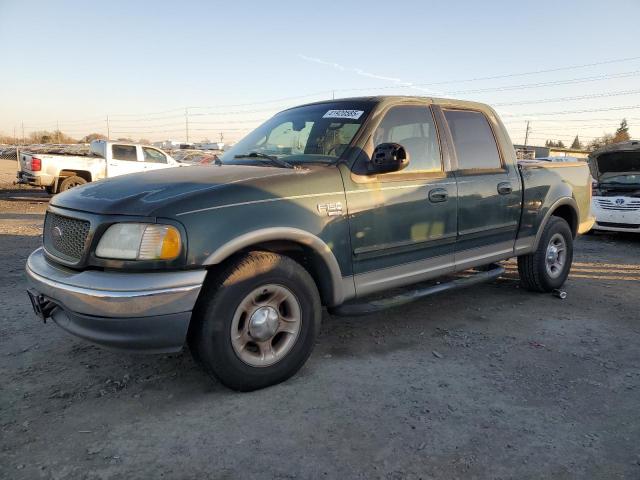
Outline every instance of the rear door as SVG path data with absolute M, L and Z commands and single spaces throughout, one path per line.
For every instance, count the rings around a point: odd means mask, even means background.
M 138 146 L 133 145 L 111 144 L 111 154 L 107 164 L 107 177 L 111 177 L 140 171 L 144 169 L 144 163 L 138 161 Z
M 398 172 L 370 176 L 352 174 L 344 176 L 350 224 L 355 286 L 358 296 L 427 279 L 453 270 L 453 256 L 456 237 L 456 218 L 457 212 L 455 179 L 445 166 L 437 129 L 430 107 L 424 103 L 395 105 L 387 109 L 367 142 L 368 159 L 375 145 L 390 142 L 401 144 L 408 152 L 410 161 L 407 168 Z
M 496 138 L 495 132 L 499 127 L 482 111 L 462 109 L 442 108 L 452 143 L 452 155 L 456 164 L 455 173 L 458 189 L 458 237 L 455 249 L 455 262 L 457 270 L 484 264 L 507 257 L 513 252 L 521 211 L 521 186 L 517 167 L 506 163 Z

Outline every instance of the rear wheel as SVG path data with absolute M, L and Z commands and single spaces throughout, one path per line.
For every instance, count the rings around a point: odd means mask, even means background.
M 58 191 L 63 192 L 70 189 L 80 185 L 86 184 L 88 182 L 84 178 L 77 176 L 71 176 L 64 179 L 60 184 Z
M 568 223 L 560 217 L 552 216 L 545 227 L 540 242 L 536 251 L 530 254 L 518 257 L 518 267 L 521 284 L 528 290 L 543 292 L 549 292 L 562 286 L 565 282 L 571 268 L 573 253 L 573 235 Z
M 317 287 L 308 272 L 300 265 L 288 257 L 268 252 L 251 252 L 224 270 L 218 277 L 207 284 L 193 316 L 189 337 L 189 346 L 194 356 L 206 371 L 230 388 L 242 391 L 254 390 L 284 381 L 296 373 L 311 354 L 321 321 L 321 307 Z

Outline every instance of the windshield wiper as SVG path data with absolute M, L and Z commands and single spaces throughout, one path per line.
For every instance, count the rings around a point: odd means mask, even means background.
M 257 152 L 252 152 L 238 155 L 234 155 L 234 158 L 238 159 L 241 158 L 251 158 L 270 161 L 274 165 L 285 168 L 294 168 L 293 165 L 275 156 L 265 154 Z

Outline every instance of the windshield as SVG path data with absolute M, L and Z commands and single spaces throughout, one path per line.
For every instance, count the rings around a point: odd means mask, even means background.
M 627 174 L 606 174 L 602 175 L 600 179 L 601 183 L 616 184 L 632 185 L 636 185 L 640 184 L 640 173 L 635 173 L 631 172 Z
M 284 160 L 289 163 L 306 162 L 332 162 L 338 159 L 351 143 L 371 110 L 372 102 L 332 102 L 294 108 L 277 114 L 236 144 L 220 158 L 225 165 L 267 161 L 269 156 Z

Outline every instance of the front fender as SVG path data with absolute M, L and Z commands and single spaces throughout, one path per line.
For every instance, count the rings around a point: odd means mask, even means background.
M 304 230 L 288 227 L 272 227 L 258 230 L 241 235 L 222 245 L 207 257 L 203 263 L 206 266 L 219 264 L 236 253 L 253 245 L 271 241 L 288 241 L 296 243 L 311 249 L 323 263 L 328 273 L 331 286 L 331 305 L 338 305 L 355 294 L 351 277 L 343 278 L 341 270 L 337 260 L 329 246 L 320 238 Z

